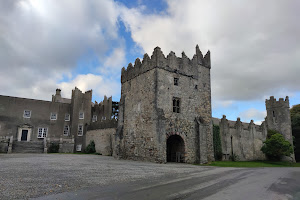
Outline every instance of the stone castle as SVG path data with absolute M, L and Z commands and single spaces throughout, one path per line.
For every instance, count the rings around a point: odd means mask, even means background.
M 289 109 L 289 98 L 276 100 L 272 97 L 266 101 L 267 116 L 262 125 L 255 125 L 252 120 L 249 124 L 241 122 L 239 118 L 235 122 L 227 120 L 225 115 L 222 119 L 212 118 L 210 68 L 211 70 L 210 51 L 204 57 L 197 44 L 195 54 L 191 60 L 183 52 L 181 57 L 177 57 L 173 51 L 166 57 L 162 52 L 160 48 L 156 47 L 151 57 L 145 54 L 142 61 L 136 59 L 134 65 L 130 63 L 127 68 L 122 68 L 121 81 L 122 85 L 120 102 L 113 102 L 111 98 L 105 98 L 100 104 L 91 102 L 92 91 L 82 92 L 78 89 L 73 90 L 71 99 L 63 99 L 58 88 L 51 102 L 4 96 L 0 96 L 0 137 L 2 137 L 1 149 L 5 152 L 15 152 L 19 149 L 25 149 L 24 143 L 34 147 L 33 142 L 40 142 L 44 153 L 53 142 L 59 144 L 59 152 L 65 152 L 82 151 L 91 140 L 95 141 L 97 152 L 103 155 L 112 155 L 117 158 L 148 161 L 161 163 L 170 162 L 203 163 L 214 160 L 213 125 L 219 125 L 220 129 L 223 159 L 227 160 L 231 154 L 237 155 L 240 160 L 261 160 L 266 159 L 260 150 L 269 128 L 279 131 L 286 139 L 292 143 L 291 123 Z

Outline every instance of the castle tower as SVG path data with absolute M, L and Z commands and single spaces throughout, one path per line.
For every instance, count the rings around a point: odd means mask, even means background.
M 289 102 L 289 98 L 287 95 L 285 101 L 283 98 L 279 98 L 279 102 L 273 97 L 275 96 L 271 96 L 270 99 L 265 101 L 267 113 L 266 122 L 267 129 L 275 130 L 282 134 L 286 140 L 293 144 L 292 133 L 291 122 Z M 294 155 L 291 156 L 294 157 Z
M 208 51 L 204 58 L 197 44 L 196 49 L 196 53 L 191 60 L 183 52 L 181 57 L 177 57 L 174 52 L 170 52 L 166 58 L 159 47 L 155 48 L 151 57 L 145 54 L 142 62 L 137 58 L 134 65 L 130 63 L 127 68 L 122 69 L 121 81 L 122 85 L 121 90 L 121 96 L 119 108 L 118 126 L 115 143 L 114 156 L 126 159 L 140 160 L 144 160 L 156 162 L 173 162 L 204 163 L 208 161 L 214 160 L 213 151 L 211 113 L 211 109 L 210 52 Z

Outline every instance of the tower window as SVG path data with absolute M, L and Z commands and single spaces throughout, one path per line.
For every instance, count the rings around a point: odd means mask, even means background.
M 178 113 L 180 113 L 180 99 L 179 98 L 175 98 L 174 96 L 173 101 L 173 112 Z
M 174 78 L 174 85 L 178 86 L 178 84 L 179 78 Z
M 273 117 L 275 117 L 275 111 L 273 111 Z

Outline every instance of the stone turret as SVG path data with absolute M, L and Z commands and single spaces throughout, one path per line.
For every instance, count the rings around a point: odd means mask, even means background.
M 293 144 L 292 133 L 291 122 L 289 102 L 289 98 L 287 95 L 285 99 L 281 98 L 279 98 L 278 102 L 274 96 L 271 96 L 270 99 L 265 101 L 266 105 L 267 114 L 266 121 L 267 129 L 275 130 L 282 134 L 286 140 L 287 140 L 292 144 Z M 292 155 L 293 160 L 295 160 L 294 155 Z

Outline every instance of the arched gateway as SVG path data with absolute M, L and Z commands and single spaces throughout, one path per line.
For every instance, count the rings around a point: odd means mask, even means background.
M 167 162 L 185 162 L 185 148 L 184 141 L 181 136 L 177 135 L 171 135 L 167 140 Z

